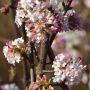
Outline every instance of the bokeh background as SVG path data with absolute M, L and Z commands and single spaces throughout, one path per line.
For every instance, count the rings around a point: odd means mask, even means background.
M 59 48 L 54 48 L 55 44 L 55 42 L 58 42 L 57 38 L 52 47 L 53 47 L 56 53 L 58 53 L 65 49 L 71 51 L 71 53 L 76 54 L 80 54 L 84 59 L 84 61 L 87 65 L 87 69 L 85 73 L 83 75 L 82 82 L 78 85 L 72 86 L 71 85 L 70 90 L 81 90 L 79 89 L 86 90 L 90 90 L 90 0 L 74 0 L 74 3 L 71 5 L 75 6 L 76 11 L 79 13 L 82 18 L 83 24 L 83 30 L 75 32 L 71 32 L 59 34 L 57 37 L 59 36 L 63 37 L 59 39 L 61 42 L 60 46 L 56 46 Z M 10 65 L 9 65 L 4 57 L 2 50 L 4 45 L 5 45 L 5 41 L 6 42 L 9 40 L 15 39 L 17 37 L 16 34 L 17 33 L 16 30 L 13 17 L 13 13 L 10 9 L 10 13 L 9 13 L 6 15 L 4 15 L 0 13 L 0 85 L 6 84 L 10 82 L 11 79 L 12 81 L 12 78 L 10 74 L 13 74 L 11 73 L 10 72 L 11 68 Z M 24 83 L 22 78 L 23 76 L 23 72 L 24 72 L 22 68 L 23 68 L 23 66 L 22 61 L 21 63 L 17 65 L 16 70 L 16 74 L 13 81 L 14 82 L 19 86 L 21 90 L 25 90 L 23 88 Z M 0 5 L 3 5 L 5 3 L 10 3 L 10 0 L 0 0 Z

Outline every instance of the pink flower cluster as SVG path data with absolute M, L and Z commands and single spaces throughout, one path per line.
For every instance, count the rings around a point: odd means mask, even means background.
M 55 61 L 53 61 L 53 65 L 52 66 L 54 69 L 54 74 L 55 76 L 53 78 L 53 82 L 58 82 L 59 83 L 63 81 L 66 81 L 66 84 L 70 85 L 77 84 L 81 81 L 82 75 L 83 72 L 86 67 L 86 65 L 85 67 L 82 63 L 82 61 L 80 57 L 76 57 L 72 55 L 69 53 L 60 53 L 62 54 L 58 54 L 55 58 Z
M 29 47 L 28 46 L 24 44 L 24 40 L 22 38 L 18 38 L 18 39 L 13 40 L 15 41 L 9 41 L 8 44 L 7 42 L 5 47 L 4 45 L 3 51 L 4 55 L 7 59 L 8 63 L 11 64 L 15 65 L 15 63 L 19 63 L 22 59 L 22 54 L 25 52 L 30 51 Z
M 39 89 L 46 90 L 54 90 L 54 88 L 50 85 L 50 81 L 48 81 L 46 75 L 41 75 L 43 76 L 39 76 L 37 81 L 36 82 L 32 82 L 31 85 L 31 90 L 35 90 Z
M 50 7 L 51 5 L 53 9 L 53 5 L 57 5 L 58 3 L 60 1 L 56 0 L 57 2 L 57 4 L 53 1 L 54 0 L 50 0 L 50 2 L 46 0 L 33 0 L 35 1 L 31 0 L 20 0 L 18 3 L 17 9 L 16 12 L 15 22 L 19 28 L 21 26 L 24 21 L 25 23 L 25 27 L 27 34 L 28 39 L 31 41 L 36 41 L 36 43 L 39 43 L 46 40 L 45 33 L 47 32 L 51 34 L 52 33 L 60 31 L 66 31 L 68 28 L 68 23 L 67 18 L 62 15 L 63 14 L 58 11 L 57 13 L 54 9 L 54 12 L 51 11 Z M 54 2 L 52 3 L 51 1 L 52 1 Z

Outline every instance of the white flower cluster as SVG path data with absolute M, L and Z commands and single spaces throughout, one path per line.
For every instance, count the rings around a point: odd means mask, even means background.
M 12 40 L 12 45 L 16 46 L 18 48 L 22 47 L 24 43 L 24 41 L 22 37 L 17 39 L 16 38 L 13 42 Z
M 15 21 L 15 22 L 19 28 L 21 26 L 24 21 L 25 23 L 25 27 L 27 34 L 28 39 L 31 41 L 36 41 L 36 43 L 39 43 L 47 39 L 46 38 L 45 36 L 44 38 L 44 34 L 45 32 L 52 33 L 58 31 L 66 30 L 68 26 L 67 22 L 66 17 L 63 16 L 62 13 L 56 11 L 55 9 L 55 7 L 56 9 L 59 4 L 59 1 L 61 4 L 61 1 L 59 0 L 48 0 L 50 1 L 46 0 L 22 0 L 18 1 L 18 4 L 16 12 Z M 52 9 L 50 8 L 52 5 Z M 53 14 L 52 12 L 53 9 Z M 58 14 L 55 14 L 56 13 Z
M 32 24 L 28 24 L 25 27 L 27 33 L 27 36 L 29 40 L 35 42 L 35 43 L 40 43 L 41 41 L 44 41 L 45 37 L 43 33 L 42 34 L 40 30 L 42 29 L 42 25 L 40 24 L 39 26 L 38 24 L 33 24 L 33 25 Z M 29 29 L 29 28 L 32 28 L 32 30 Z M 40 25 L 41 25 L 41 26 Z
M 24 48 L 23 49 L 24 41 L 22 38 L 17 38 L 19 39 L 15 39 L 14 41 L 9 41 L 6 45 L 5 47 L 4 45 L 3 51 L 4 55 L 7 59 L 8 63 L 11 64 L 15 65 L 15 63 L 19 63 L 21 60 L 21 52 Z
M 16 16 L 15 21 L 18 26 L 21 26 L 23 21 L 25 21 L 27 23 L 41 21 L 45 21 L 45 19 L 50 19 L 48 18 L 52 15 L 51 12 L 47 9 L 50 8 L 51 5 L 54 10 L 56 9 L 53 7 L 57 7 L 59 3 L 63 2 L 59 0 L 52 0 L 46 1 L 48 0 L 43 1 L 43 0 L 42 1 L 36 0 L 32 1 L 34 0 L 21 0 L 17 2 L 19 3 L 18 4 L 16 12 Z
M 45 13 L 40 11 L 42 10 L 48 5 L 46 3 L 48 2 L 42 2 L 38 0 L 20 0 L 18 3 L 18 7 L 16 11 L 16 17 L 15 21 L 17 24 L 17 25 L 21 26 L 21 25 L 23 21 L 27 21 L 28 23 L 28 21 L 31 22 L 35 22 L 42 19 L 44 16 L 45 18 Z M 25 19 L 26 19 L 27 20 L 25 20 Z
M 55 58 L 55 62 L 54 60 L 52 67 L 54 68 L 54 74 L 55 76 L 53 78 L 53 82 L 58 82 L 59 83 L 63 81 L 66 81 L 66 84 L 70 85 L 77 84 L 81 81 L 82 75 L 83 72 L 86 67 L 87 66 L 83 66 L 82 61 L 79 57 L 75 57 L 68 53 L 60 53 L 62 54 L 58 54 Z

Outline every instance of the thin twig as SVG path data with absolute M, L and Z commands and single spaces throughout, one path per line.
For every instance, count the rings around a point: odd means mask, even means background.
M 48 47 L 49 39 L 50 35 L 48 33 L 46 34 L 47 40 L 45 44 L 45 50 L 46 48 L 45 53 L 43 59 L 43 64 L 42 69 L 45 69 L 46 63 L 48 52 Z
M 30 74 L 28 70 L 28 66 L 27 61 L 29 59 L 27 55 L 25 53 L 24 56 L 24 60 L 25 58 L 24 62 L 25 74 L 25 80 L 27 85 L 27 82 L 30 78 Z M 23 21 L 22 28 L 23 36 L 24 40 L 24 43 L 26 43 L 26 32 L 25 27 L 25 23 Z
M 36 58 L 38 61 L 39 63 L 40 59 L 38 53 L 34 45 L 34 49 Z
M 66 9 L 63 15 L 65 16 L 67 12 L 70 8 L 73 0 L 69 0 L 69 2 L 67 6 L 66 5 Z
M 50 44 L 51 46 L 57 34 L 57 32 L 55 33 L 53 33 L 50 39 Z
M 54 61 L 55 55 L 52 49 L 50 44 L 48 44 L 48 50 L 47 48 L 48 55 L 50 59 L 50 61 Z
M 36 81 L 36 76 L 35 72 L 34 59 L 34 51 L 33 53 L 34 47 L 34 43 L 31 42 L 30 44 L 31 48 L 31 52 L 30 56 L 31 64 L 30 74 L 31 78 L 31 83 L 35 81 Z

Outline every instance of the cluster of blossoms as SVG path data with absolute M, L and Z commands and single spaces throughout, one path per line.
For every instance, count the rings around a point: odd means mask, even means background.
M 31 23 L 29 22 L 34 22 L 47 20 L 47 18 L 46 17 L 51 14 L 52 15 L 48 9 L 51 5 L 54 10 L 56 5 L 57 8 L 57 5 L 61 2 L 58 0 L 53 1 L 55 0 L 48 0 L 50 1 L 46 0 L 33 0 L 35 1 L 31 0 L 20 0 L 18 3 L 17 9 L 16 12 L 16 20 L 15 20 L 18 26 L 21 26 L 23 21 L 27 22 Z
M 19 63 L 21 61 L 22 57 L 22 55 L 23 53 L 28 51 L 29 49 L 29 47 L 28 46 L 24 44 L 24 40 L 22 38 L 18 38 L 18 39 L 13 40 L 15 41 L 10 41 L 6 43 L 6 46 L 4 46 L 3 51 L 4 55 L 7 59 L 8 63 L 11 64 L 15 65 L 15 63 Z
M 55 0 L 48 0 L 50 1 L 44 0 L 20 0 L 19 2 L 18 0 L 18 5 L 17 7 L 15 19 L 15 23 L 16 23 L 18 27 L 22 26 L 23 22 L 25 23 L 25 29 L 27 33 L 27 36 L 30 41 L 35 41 L 33 42 L 39 43 L 43 41 L 46 41 L 47 38 L 45 37 L 45 33 L 47 33 L 47 32 L 51 34 L 57 32 L 70 30 L 68 29 L 81 29 L 79 28 L 81 24 L 80 21 L 79 16 L 75 11 L 71 10 L 71 12 L 68 12 L 68 14 L 64 16 L 62 11 L 61 13 L 59 10 L 59 6 L 61 2 L 62 1 L 57 0 L 53 1 Z M 58 8 L 56 11 L 57 6 Z
M 67 53 L 60 53 L 62 54 L 58 54 L 55 58 L 55 62 L 54 60 L 52 67 L 54 68 L 54 73 L 55 77 L 53 77 L 53 82 L 58 82 L 59 83 L 63 81 L 66 81 L 66 84 L 73 85 L 73 84 L 77 84 L 81 81 L 82 75 L 83 72 L 86 67 L 86 66 L 83 65 L 82 62 L 81 58 L 79 57 L 72 56 L 71 54 Z
M 32 82 L 31 85 L 30 89 L 31 88 L 30 90 L 38 90 L 36 89 L 45 90 L 54 90 L 54 89 L 50 84 L 50 80 L 48 81 L 46 77 L 46 75 L 43 75 L 39 76 L 37 81 L 36 82 Z

